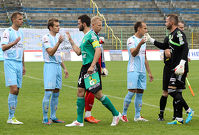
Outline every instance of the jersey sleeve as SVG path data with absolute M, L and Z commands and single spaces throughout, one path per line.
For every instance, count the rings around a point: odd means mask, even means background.
M 44 36 L 42 39 L 43 45 L 45 49 L 52 47 L 50 45 L 50 38 L 48 36 Z
M 1 40 L 1 45 L 8 44 L 9 42 L 9 31 L 7 30 L 5 30 L 2 35 Z
M 163 43 L 159 42 L 155 40 L 154 43 L 154 45 L 160 49 L 164 50 L 169 48 L 169 43 L 168 45 L 169 39 L 169 38 L 170 37 L 166 36 Z
M 135 43 L 133 39 L 134 38 L 129 38 L 127 41 L 127 48 L 131 49 L 132 48 L 136 48 Z
M 89 39 L 90 44 L 94 47 L 92 48 L 100 48 L 99 40 L 98 39 L 96 34 L 92 33 L 91 36 L 90 41 Z
M 182 55 L 182 59 L 187 61 L 187 58 L 189 50 L 188 45 L 185 34 L 179 31 L 178 30 L 178 35 L 177 36 L 179 39 L 179 44 L 182 46 L 183 50 Z

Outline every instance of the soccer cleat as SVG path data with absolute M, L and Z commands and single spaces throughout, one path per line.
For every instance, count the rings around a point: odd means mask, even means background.
M 111 126 L 115 126 L 119 123 L 119 119 L 120 120 L 122 116 L 120 112 L 119 111 L 119 115 L 117 116 L 113 116 L 113 120 L 111 124 Z
M 194 112 L 191 108 L 191 110 L 188 114 L 188 118 L 187 116 L 185 123 L 187 124 L 191 121 L 194 114 Z
M 76 120 L 77 121 L 73 121 L 71 124 L 67 124 L 64 126 L 69 127 L 78 126 L 83 127 L 84 125 L 84 124 L 79 122 Z
M 51 125 L 52 123 L 52 121 L 47 119 L 45 119 L 41 122 L 46 125 Z
M 23 122 L 18 121 L 14 116 L 12 119 L 8 119 L 7 122 L 8 124 L 19 125 L 19 124 L 23 124 Z
M 158 118 L 159 121 L 164 121 L 164 115 L 162 114 L 158 114 L 159 117 Z
M 181 121 L 175 120 L 171 122 L 166 123 L 169 125 L 174 125 L 183 124 L 183 121 L 179 122 Z
M 86 117 L 83 119 L 87 122 L 92 123 L 96 123 L 97 124 L 100 120 L 95 119 L 93 116 L 88 116 L 90 117 Z
M 142 121 L 147 122 L 148 120 L 143 118 L 141 115 L 139 118 L 134 118 L 134 120 L 135 122 L 140 121 Z
M 57 118 L 53 119 L 49 119 L 54 123 L 65 123 L 65 121 L 60 120 Z
M 124 122 L 128 122 L 127 116 L 126 115 L 122 115 L 121 120 Z

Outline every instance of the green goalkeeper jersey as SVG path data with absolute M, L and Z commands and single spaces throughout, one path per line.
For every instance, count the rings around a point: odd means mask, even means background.
M 94 56 L 95 52 L 95 48 L 99 48 L 100 46 L 99 42 L 99 38 L 97 34 L 92 30 L 91 30 L 85 34 L 80 46 L 81 50 L 82 58 L 83 61 L 82 62 L 83 65 L 89 64 L 87 63 L 92 63 Z

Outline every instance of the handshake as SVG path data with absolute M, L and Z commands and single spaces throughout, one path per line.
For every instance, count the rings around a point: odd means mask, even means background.
M 156 39 L 151 38 L 151 36 L 147 33 L 145 33 L 144 36 L 144 40 L 145 42 L 150 41 L 153 45 L 155 40 Z

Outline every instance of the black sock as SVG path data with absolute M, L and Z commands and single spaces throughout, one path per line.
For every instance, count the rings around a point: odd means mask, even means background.
M 180 95 L 181 93 L 182 99 L 182 104 L 185 110 L 187 111 L 189 108 L 188 104 L 187 104 L 182 95 L 182 92 L 179 92 Z
M 163 114 L 167 103 L 167 97 L 163 96 L 161 96 L 160 101 L 160 114 Z

